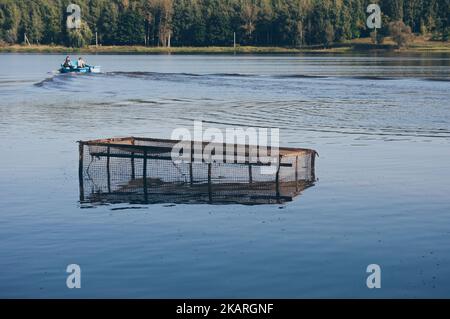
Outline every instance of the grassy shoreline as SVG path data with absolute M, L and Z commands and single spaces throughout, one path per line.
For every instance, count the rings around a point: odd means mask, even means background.
M 109 54 L 291 54 L 314 53 L 359 53 L 376 51 L 381 52 L 414 53 L 450 53 L 450 42 L 437 42 L 416 38 L 407 48 L 397 49 L 394 43 L 390 39 L 386 40 L 384 44 L 378 45 L 371 44 L 370 39 L 359 39 L 342 43 L 336 43 L 327 48 L 320 46 L 314 46 L 299 48 L 273 47 L 237 46 L 235 50 L 233 47 L 219 47 L 215 46 L 207 47 L 173 47 L 169 48 L 161 47 L 129 46 L 89 46 L 82 48 L 73 48 L 61 46 L 41 45 L 14 45 L 0 46 L 0 53 L 58 53 Z

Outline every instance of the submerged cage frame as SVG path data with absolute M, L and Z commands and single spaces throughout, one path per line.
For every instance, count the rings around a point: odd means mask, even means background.
M 316 151 L 302 148 L 279 148 L 278 153 L 274 153 L 278 158 L 267 162 L 252 158 L 255 151 L 259 154 L 261 146 L 190 141 L 190 161 L 175 165 L 171 155 L 174 146 L 185 141 L 137 137 L 126 137 L 79 141 L 79 170 L 80 202 L 128 202 L 151 203 L 171 202 L 176 203 L 214 203 L 218 204 L 231 203 L 251 204 L 278 203 L 290 201 L 303 190 L 313 185 L 315 181 L 315 161 Z M 203 152 L 208 145 L 220 146 L 226 157 L 225 163 L 204 158 Z M 274 174 L 261 174 L 261 168 L 265 166 L 275 166 Z M 234 149 L 232 159 L 224 150 Z M 272 157 L 272 149 L 267 148 L 268 157 Z M 85 189 L 91 185 L 90 190 Z

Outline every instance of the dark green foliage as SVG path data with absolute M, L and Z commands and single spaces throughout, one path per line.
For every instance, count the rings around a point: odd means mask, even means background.
M 175 1 L 174 14 L 172 19 L 173 35 L 173 45 L 184 46 L 190 45 L 199 46 L 206 44 L 206 23 L 204 15 L 202 11 L 203 7 L 199 1 L 191 0 L 181 0 Z
M 115 39 L 115 43 L 122 45 L 133 45 L 142 44 L 145 36 L 144 21 L 143 17 L 136 12 L 128 9 L 118 15 L 117 27 Z
M 389 24 L 394 21 L 403 21 L 414 33 L 433 34 L 433 39 L 449 40 L 450 0 L 0 0 L 0 43 L 23 43 L 26 35 L 31 44 L 62 44 L 77 46 L 95 43 L 95 32 L 101 45 L 160 45 L 193 46 L 232 45 L 234 32 L 238 44 L 244 45 L 281 46 L 328 45 L 332 43 L 371 35 L 365 24 L 367 16 L 366 8 L 369 3 L 380 3 L 383 15 L 382 29 L 377 31 L 378 41 L 389 34 Z M 83 25 L 83 29 L 72 31 L 66 30 L 65 21 L 67 5 L 72 2 L 80 6 Z
M 68 31 L 67 34 L 67 44 L 72 47 L 83 47 L 91 43 L 93 35 L 87 23 L 83 21 L 80 29 L 72 30 Z
M 97 25 L 98 39 L 100 43 L 107 45 L 111 45 L 115 43 L 115 36 L 117 32 L 117 25 L 119 14 L 117 5 L 111 5 L 103 7 L 105 8 L 101 11 Z

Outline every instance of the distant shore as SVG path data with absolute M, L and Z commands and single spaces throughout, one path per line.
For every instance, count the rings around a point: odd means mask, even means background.
M 323 46 L 310 46 L 298 48 L 282 47 L 265 47 L 247 46 L 225 47 L 221 46 L 199 47 L 158 47 L 136 46 L 97 46 L 93 45 L 81 48 L 75 48 L 53 45 L 8 45 L 0 46 L 0 53 L 75 53 L 94 54 L 98 53 L 103 54 L 291 54 L 314 53 L 358 53 L 374 51 L 408 53 L 450 53 L 450 42 L 429 41 L 418 37 L 406 48 L 398 49 L 394 43 L 388 39 L 382 44 L 375 45 L 370 42 L 370 39 L 364 38 L 341 43 L 335 43 L 327 47 Z

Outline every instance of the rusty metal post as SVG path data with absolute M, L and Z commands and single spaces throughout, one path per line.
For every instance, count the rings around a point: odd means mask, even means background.
M 278 165 L 276 173 L 276 178 L 275 176 L 276 182 L 276 197 L 279 202 L 280 192 L 279 175 L 281 163 L 281 156 L 279 156 L 278 161 Z
M 108 145 L 107 150 L 107 164 L 106 162 L 107 170 L 107 181 L 108 193 L 111 193 L 111 182 L 110 165 L 110 148 Z
M 314 151 L 312 151 L 311 156 L 311 172 L 312 176 L 311 174 L 312 181 L 315 181 L 315 158 L 317 153 Z
M 79 141 L 79 166 L 78 170 L 79 178 L 79 186 L 80 198 L 80 202 L 83 202 L 84 200 L 84 185 L 83 172 L 84 148 L 84 143 L 81 141 Z
M 194 181 L 193 176 L 193 169 L 194 151 L 193 146 L 194 148 L 194 142 L 192 141 L 191 140 L 190 155 L 189 171 L 190 177 L 190 183 L 192 187 Z
M 295 166 L 295 178 L 296 190 L 298 193 L 298 156 L 296 156 L 295 161 L 296 159 Z
M 136 153 L 132 152 L 131 153 L 131 179 L 134 180 L 135 178 L 135 161 L 134 154 Z M 133 145 L 135 144 L 134 140 L 132 140 L 131 144 Z
M 148 201 L 148 197 L 147 178 L 147 150 L 144 150 L 143 159 L 143 182 L 144 200 L 146 204 Z
M 211 178 L 212 164 L 210 163 L 208 163 L 208 190 L 209 200 L 211 203 L 212 199 L 212 191 Z

